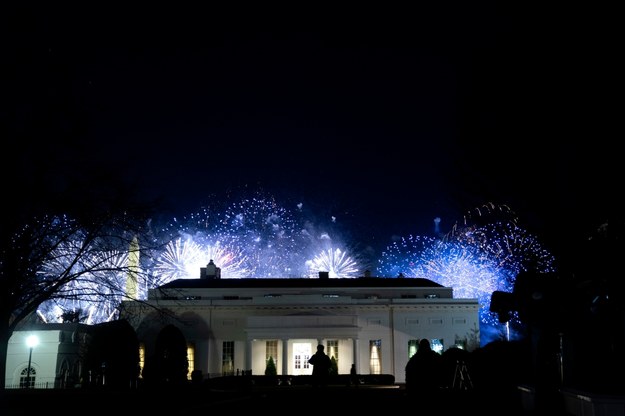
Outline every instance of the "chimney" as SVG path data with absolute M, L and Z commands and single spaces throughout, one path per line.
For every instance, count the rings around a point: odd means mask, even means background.
M 325 271 L 319 271 L 319 279 L 329 279 L 329 272 Z

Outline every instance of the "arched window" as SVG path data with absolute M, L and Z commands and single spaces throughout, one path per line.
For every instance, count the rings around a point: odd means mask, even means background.
M 195 369 L 195 344 L 188 341 L 187 346 L 187 356 L 188 366 L 189 370 L 187 374 L 187 379 L 190 380 L 192 379 L 192 374 Z
M 30 369 L 30 376 L 28 373 L 28 368 L 24 368 L 21 372 L 20 374 L 20 378 L 19 387 L 22 388 L 34 388 L 35 384 L 36 375 L 36 371 L 32 366 Z

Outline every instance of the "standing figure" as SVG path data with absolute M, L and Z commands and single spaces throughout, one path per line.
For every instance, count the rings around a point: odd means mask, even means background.
M 424 338 L 420 340 L 417 352 L 410 358 L 405 368 L 406 384 L 406 389 L 413 393 L 425 393 L 427 395 L 438 391 L 442 386 L 443 365 L 441 356 L 431 349 L 429 340 Z
M 355 364 L 353 364 L 351 365 L 350 374 L 350 384 L 351 384 L 356 387 L 358 387 L 359 381 L 357 372 Z
M 325 354 L 324 349 L 324 345 L 318 344 L 316 353 L 312 355 L 308 361 L 309 364 L 313 365 L 312 377 L 313 379 L 313 387 L 324 387 L 328 385 L 329 372 L 331 365 L 331 361 L 329 357 Z

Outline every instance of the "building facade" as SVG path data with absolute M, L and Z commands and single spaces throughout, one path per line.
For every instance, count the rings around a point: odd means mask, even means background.
M 46 323 L 28 318 L 11 336 L 8 343 L 7 362 L 5 381 L 6 388 L 31 388 L 42 389 L 105 386 L 120 388 L 135 387 L 138 379 L 139 343 L 133 328 L 124 320 L 118 320 L 91 325 L 74 322 Z M 28 343 L 33 338 L 37 342 L 33 344 Z
M 79 384 L 83 370 L 83 360 L 84 352 L 90 340 L 90 325 L 75 323 L 29 323 L 18 330 L 14 331 L 9 340 L 7 356 L 7 367 L 5 377 L 5 388 L 72 388 Z M 36 343 L 30 346 L 26 340 L 30 337 L 35 337 Z
M 391 374 L 400 384 L 405 378 L 405 365 L 422 338 L 429 339 L 434 349 L 440 352 L 454 346 L 471 350 L 479 347 L 479 305 L 477 299 L 453 299 L 453 290 L 426 279 L 365 277 L 352 279 L 329 279 L 327 273 L 320 273 L 319 278 L 283 278 L 235 279 L 221 278 L 210 266 L 202 269 L 198 279 L 180 279 L 148 291 L 147 301 L 122 301 L 121 316 L 135 329 L 140 345 L 140 367 L 145 371 L 163 367 L 163 360 L 175 349 L 185 349 L 188 362 L 187 377 L 196 376 L 205 379 L 224 375 L 251 374 L 264 374 L 269 358 L 273 359 L 278 375 L 307 375 L 313 373 L 307 358 L 314 353 L 318 344 L 324 344 L 326 353 L 336 362 L 337 374 L 349 374 L 353 363 L 358 374 Z

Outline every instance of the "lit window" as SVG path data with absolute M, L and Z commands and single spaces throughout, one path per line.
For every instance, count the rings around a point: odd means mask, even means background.
M 339 358 L 338 341 L 339 340 L 328 340 L 327 343 L 327 354 L 330 358 L 334 357 L 334 359 L 336 362 L 338 367 Z
M 419 341 L 415 339 L 408 341 L 408 358 L 412 357 L 417 351 L 418 349 L 418 343 Z
M 222 348 L 222 373 L 225 377 L 225 375 L 234 375 L 234 341 L 224 341 Z
M 431 346 L 432 350 L 440 354 L 442 354 L 442 353 L 444 349 L 444 343 L 443 339 L 432 339 L 431 342 Z
M 379 339 L 377 340 L 370 340 L 369 345 L 370 343 L 370 374 L 381 374 L 381 340 Z
M 266 355 L 265 359 L 266 363 L 268 361 L 270 357 L 273 357 L 274 364 L 276 365 L 276 370 L 278 367 L 278 359 L 277 361 L 278 353 L 278 341 L 276 340 L 269 340 L 267 341 L 266 342 Z
M 143 378 L 142 373 L 144 368 L 145 362 L 145 344 L 140 342 L 139 347 L 139 379 Z
M 188 371 L 187 376 L 188 380 L 191 380 L 192 374 L 192 373 L 195 369 L 194 359 L 195 351 L 195 345 L 192 343 L 188 343 L 187 346 L 187 351 L 188 369 L 189 367 L 190 371 Z

